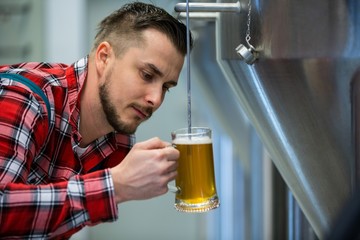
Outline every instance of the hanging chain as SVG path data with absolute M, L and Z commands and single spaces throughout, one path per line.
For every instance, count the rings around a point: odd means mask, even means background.
M 250 33 L 251 16 L 251 0 L 249 0 L 248 5 L 248 11 L 247 28 L 246 35 L 245 39 L 249 47 L 253 50 L 255 50 L 255 49 L 250 43 L 251 38 Z

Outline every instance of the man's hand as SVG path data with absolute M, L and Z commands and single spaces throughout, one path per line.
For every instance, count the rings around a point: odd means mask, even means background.
M 178 150 L 172 147 L 170 143 L 162 141 L 158 138 L 153 138 L 149 140 L 135 144 L 129 153 L 120 164 L 113 168 L 111 170 L 115 190 L 116 200 L 117 203 L 132 200 L 139 200 L 152 198 L 164 194 L 168 191 L 167 185 L 170 181 L 174 180 L 177 174 L 177 170 L 179 154 Z

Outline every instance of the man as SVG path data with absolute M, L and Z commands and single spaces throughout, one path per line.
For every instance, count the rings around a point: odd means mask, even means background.
M 140 123 L 148 119 L 161 105 L 168 90 L 176 86 L 186 53 L 186 27 L 163 10 L 155 6 L 141 3 L 127 4 L 106 18 L 101 22 L 90 54 L 72 65 L 40 63 L 25 63 L 9 66 L 0 66 L 0 73 L 21 75 L 36 83 L 46 95 L 47 100 L 34 92 L 26 85 L 7 76 L 1 78 L 0 99 L 1 108 L 0 119 L 0 237 L 7 238 L 66 239 L 86 225 L 93 225 L 108 221 L 114 221 L 118 218 L 117 204 L 131 200 L 148 199 L 166 193 L 168 182 L 175 179 L 179 152 L 168 143 L 156 138 L 133 145 L 133 135 Z M 51 110 L 47 111 L 46 100 L 50 102 Z

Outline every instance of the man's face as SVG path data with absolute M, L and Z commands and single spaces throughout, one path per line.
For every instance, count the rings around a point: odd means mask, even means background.
M 163 102 L 166 92 L 172 87 L 176 86 L 180 72 L 182 68 L 184 60 L 184 56 L 178 52 L 166 36 L 154 29 L 148 29 L 143 32 L 145 43 L 138 47 L 131 47 L 118 58 L 114 58 L 105 73 L 105 80 L 100 84 L 99 89 L 101 103 L 108 122 L 116 131 L 128 134 L 131 134 L 135 132 L 140 123 L 150 118 L 153 112 L 157 110 Z

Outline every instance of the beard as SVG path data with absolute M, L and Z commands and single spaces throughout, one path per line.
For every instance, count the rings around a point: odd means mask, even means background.
M 109 90 L 109 86 L 110 78 L 112 72 L 111 70 L 107 76 L 106 75 L 105 83 L 99 87 L 99 95 L 102 107 L 106 118 L 109 124 L 118 132 L 126 134 L 133 134 L 136 132 L 137 128 L 142 121 L 140 118 L 135 118 L 133 123 L 127 123 L 123 121 L 117 111 L 115 104 L 113 104 L 110 98 Z M 134 107 L 141 110 L 146 113 L 147 113 L 148 117 L 146 119 L 150 118 L 152 114 L 152 108 L 143 108 L 137 104 L 133 103 L 130 107 Z

